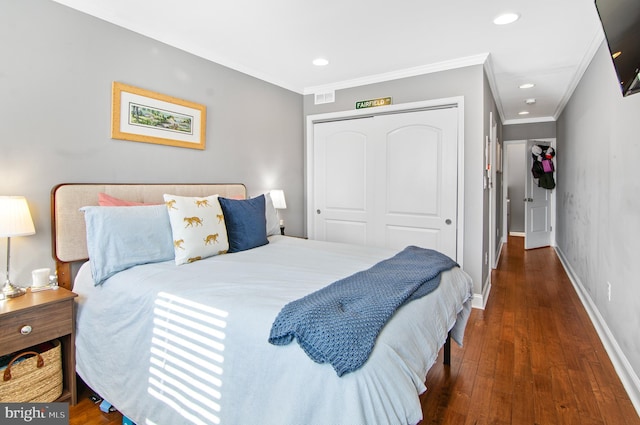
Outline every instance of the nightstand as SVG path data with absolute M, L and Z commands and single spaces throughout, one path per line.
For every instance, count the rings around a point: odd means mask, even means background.
M 32 293 L 29 288 L 26 294 L 18 297 L 0 301 L 0 355 L 17 352 L 34 345 L 54 339 L 60 340 L 61 345 L 63 376 L 63 392 L 57 402 L 69 402 L 74 406 L 77 401 L 75 363 L 75 305 L 74 298 L 78 295 L 59 286 L 58 290 L 47 290 Z

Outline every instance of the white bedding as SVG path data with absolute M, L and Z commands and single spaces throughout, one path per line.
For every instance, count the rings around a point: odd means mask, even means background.
M 222 255 L 178 267 L 173 261 L 140 266 L 118 273 L 100 286 L 94 286 L 88 264 L 82 266 L 75 281 L 74 292 L 79 293 L 76 331 L 77 371 L 87 384 L 137 424 L 295 424 L 414 424 L 423 417 L 418 395 L 425 390 L 424 380 L 451 328 L 455 339 L 460 343 L 470 309 L 472 283 L 467 274 L 457 268 L 444 273 L 439 288 L 427 296 L 401 307 L 383 329 L 370 358 L 361 369 L 338 378 L 330 364 L 314 364 L 295 342 L 285 346 L 272 346 L 267 341 L 272 322 L 285 304 L 395 254 L 393 250 L 305 240 L 291 237 L 272 236 L 268 245 L 238 253 Z

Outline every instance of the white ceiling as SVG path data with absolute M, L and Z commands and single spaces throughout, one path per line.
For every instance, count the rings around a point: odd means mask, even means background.
M 594 54 L 604 38 L 593 0 L 453 0 L 445 1 L 423 0 L 334 0 L 312 1 L 288 0 L 180 0 L 53 0 L 60 3 L 239 71 L 302 94 L 309 94 L 484 62 L 503 123 L 546 121 L 557 118 Z M 498 27 L 492 23 L 494 17 L 507 11 L 520 13 L 521 18 L 513 24 Z M 310 62 L 320 56 L 330 60 L 329 66 L 316 67 Z M 533 82 L 536 86 L 526 91 L 517 87 L 524 82 Z M 536 103 L 530 107 L 523 102 L 527 98 L 536 98 Z M 529 110 L 529 115 L 518 115 L 523 110 Z

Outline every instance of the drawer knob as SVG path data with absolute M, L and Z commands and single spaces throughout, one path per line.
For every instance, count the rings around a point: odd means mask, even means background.
M 20 330 L 21 334 L 23 335 L 27 335 L 31 333 L 32 331 L 32 327 L 28 325 L 24 325 Z

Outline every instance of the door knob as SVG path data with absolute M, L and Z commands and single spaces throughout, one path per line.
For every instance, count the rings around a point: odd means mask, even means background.
M 317 214 L 321 214 L 321 210 L 319 209 L 317 209 L 316 212 Z
M 452 224 L 452 220 L 450 219 L 446 219 L 445 222 L 445 224 L 450 225 Z

